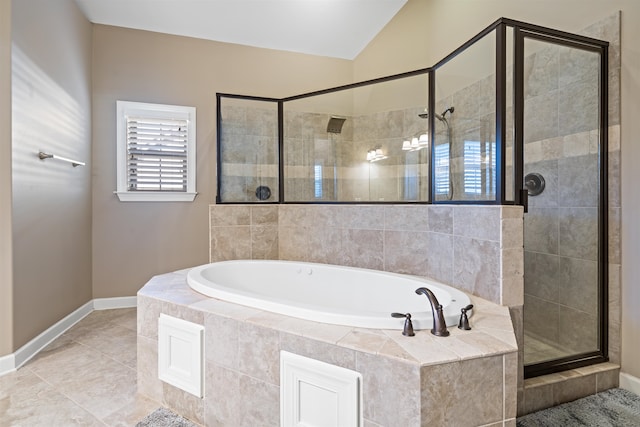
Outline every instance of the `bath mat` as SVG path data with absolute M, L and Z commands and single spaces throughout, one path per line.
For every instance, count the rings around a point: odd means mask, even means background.
M 576 427 L 580 426 L 595 427 L 617 427 L 640 426 L 640 396 L 623 389 L 616 388 L 554 407 L 529 414 L 517 419 L 517 427 Z
M 136 427 L 197 427 L 197 425 L 165 408 L 159 408 L 153 412 L 136 424 Z

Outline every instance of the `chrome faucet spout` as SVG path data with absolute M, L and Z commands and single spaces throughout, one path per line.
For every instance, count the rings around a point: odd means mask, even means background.
M 447 329 L 445 319 L 444 321 L 443 309 L 442 305 L 439 303 L 435 295 L 432 291 L 424 287 L 422 287 L 415 290 L 416 294 L 420 295 L 421 294 L 425 295 L 428 299 L 431 306 L 433 318 L 433 327 L 430 332 L 434 335 L 444 337 L 449 336 L 449 332 Z

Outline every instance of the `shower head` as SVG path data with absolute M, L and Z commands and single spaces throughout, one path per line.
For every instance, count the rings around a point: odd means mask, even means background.
M 438 114 L 436 113 L 434 114 L 437 119 L 441 121 L 446 121 L 446 114 L 449 113 L 453 113 L 454 111 L 454 107 L 449 107 L 449 108 L 445 110 L 442 114 Z M 423 119 L 427 119 L 428 117 L 428 112 L 424 111 L 426 112 L 418 114 L 418 118 L 419 117 Z
M 329 133 L 333 133 L 340 134 L 345 120 L 346 120 L 346 117 L 332 116 L 331 116 L 328 123 L 327 128 L 327 132 Z

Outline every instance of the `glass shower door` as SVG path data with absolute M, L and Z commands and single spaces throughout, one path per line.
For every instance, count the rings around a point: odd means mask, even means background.
M 603 251 L 606 244 L 599 239 L 602 216 L 601 172 L 602 144 L 600 132 L 601 110 L 600 104 L 601 59 L 599 53 L 561 42 L 524 37 L 523 124 L 523 164 L 524 186 L 529 190 L 528 207 L 524 223 L 524 274 L 525 292 L 524 315 L 524 366 L 538 365 L 544 367 L 602 351 L 601 328 L 603 311 L 600 299 L 602 295 L 601 284 L 605 285 Z

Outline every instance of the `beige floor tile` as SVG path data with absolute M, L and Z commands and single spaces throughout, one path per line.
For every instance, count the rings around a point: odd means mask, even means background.
M 105 426 L 99 419 L 39 378 L 34 373 L 27 369 L 22 369 L 16 372 L 0 377 L 0 425 L 16 427 L 21 426 L 30 427 L 71 426 Z
M 60 391 L 96 416 L 101 419 L 132 402 L 135 398 L 136 390 L 136 374 L 134 370 L 102 355 L 97 355 L 91 370 L 78 372 L 79 373 L 58 386 Z
M 142 395 L 136 394 L 133 401 L 104 418 L 104 422 L 111 427 L 133 427 L 141 420 L 149 414 L 157 409 L 161 406 L 158 402 L 152 400 Z
M 134 426 L 141 419 L 162 405 L 159 403 L 137 394 L 136 375 L 136 308 L 94 311 L 49 345 L 18 371 L 0 377 L 0 426 L 48 427 L 55 426 L 102 426 L 125 427 Z

